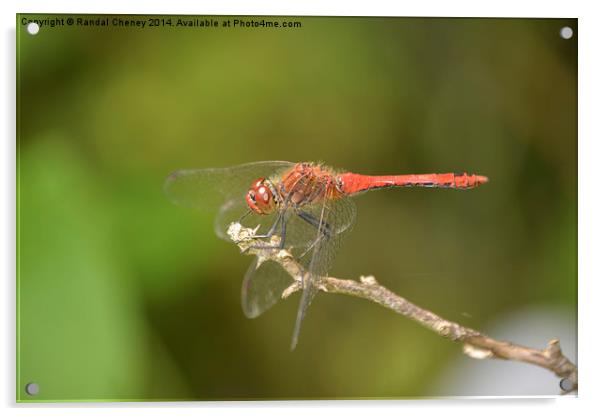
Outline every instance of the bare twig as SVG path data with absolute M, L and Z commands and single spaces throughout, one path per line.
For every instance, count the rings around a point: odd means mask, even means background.
M 504 341 L 493 339 L 475 330 L 445 319 L 430 311 L 416 305 L 379 284 L 373 276 L 361 276 L 359 281 L 323 276 L 315 283 L 322 292 L 349 295 L 365 299 L 379 304 L 414 321 L 444 337 L 463 344 L 463 352 L 471 358 L 480 359 L 492 358 L 524 362 L 542 367 L 551 371 L 559 377 L 563 379 L 561 385 L 565 393 L 576 391 L 578 387 L 577 367 L 566 357 L 562 354 L 558 340 L 552 339 L 543 350 L 535 349 Z M 267 242 L 254 237 L 256 230 L 245 228 L 237 223 L 232 223 L 227 233 L 245 254 L 256 255 L 260 262 L 271 260 L 280 264 L 292 278 L 293 282 L 282 294 L 283 299 L 302 288 L 301 283 L 306 273 L 304 269 L 287 250 L 277 250 L 272 248 L 280 243 L 278 236 L 272 237 L 271 241 Z

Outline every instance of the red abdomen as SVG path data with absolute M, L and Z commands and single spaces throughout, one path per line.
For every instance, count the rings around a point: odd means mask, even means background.
M 417 174 L 386 176 L 370 176 L 351 173 L 346 173 L 337 176 L 337 178 L 344 193 L 349 195 L 369 190 L 387 187 L 433 187 L 444 188 L 469 189 L 488 182 L 488 177 L 477 175 L 470 175 L 466 173 L 423 174 Z

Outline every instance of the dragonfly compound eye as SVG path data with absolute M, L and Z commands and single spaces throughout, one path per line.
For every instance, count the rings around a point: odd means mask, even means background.
M 248 205 L 250 209 L 259 214 L 262 214 L 262 212 L 258 206 L 257 207 L 257 203 L 255 193 L 253 190 L 249 190 L 245 198 Z
M 268 189 L 264 186 L 260 186 L 257 191 L 259 195 L 261 200 L 266 203 L 268 202 L 270 198 L 269 189 Z
M 254 181 L 246 196 L 247 203 L 253 211 L 259 214 L 268 214 L 273 211 L 275 205 L 272 191 L 264 177 Z

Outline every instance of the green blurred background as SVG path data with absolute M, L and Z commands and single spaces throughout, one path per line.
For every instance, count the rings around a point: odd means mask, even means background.
M 371 273 L 388 288 L 451 320 L 482 330 L 497 317 L 533 304 L 576 310 L 577 259 L 577 19 L 309 18 L 272 18 L 303 23 L 300 29 L 115 28 L 43 27 L 36 37 L 28 34 L 20 19 L 48 17 L 23 14 L 17 18 L 18 136 L 18 400 L 190 400 L 391 397 L 411 397 L 429 395 L 442 370 L 455 360 L 466 360 L 458 346 L 376 305 L 349 297 L 319 294 L 308 311 L 297 350 L 288 351 L 299 295 L 280 303 L 256 320 L 245 319 L 239 304 L 241 279 L 251 259 L 212 234 L 213 215 L 172 206 L 161 189 L 168 172 L 181 168 L 221 167 L 259 160 L 323 161 L 332 166 L 366 174 L 418 173 L 468 171 L 490 176 L 490 183 L 476 190 L 403 189 L 369 193 L 357 198 L 358 220 L 331 269 L 334 276 L 353 278 Z M 41 392 L 32 398 L 23 392 L 26 383 L 38 382 Z M 563 25 L 572 27 L 576 35 L 568 41 L 558 34 Z

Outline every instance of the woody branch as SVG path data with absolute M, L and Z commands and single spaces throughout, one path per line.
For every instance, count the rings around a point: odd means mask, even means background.
M 341 279 L 328 276 L 319 276 L 315 284 L 322 292 L 348 295 L 368 300 L 381 305 L 418 323 L 443 337 L 462 344 L 464 353 L 473 359 L 502 359 L 522 362 L 539 366 L 553 372 L 556 376 L 568 380 L 566 393 L 578 390 L 578 368 L 562 353 L 558 339 L 550 340 L 545 348 L 540 350 L 492 338 L 476 330 L 445 319 L 430 311 L 420 307 L 380 285 L 373 276 L 361 276 L 359 281 L 347 279 Z M 274 261 L 281 265 L 294 281 L 282 294 L 283 299 L 302 288 L 301 282 L 306 274 L 304 269 L 287 250 L 264 249 L 263 247 L 273 247 L 279 244 L 279 236 L 273 236 L 271 241 L 267 242 L 253 237 L 256 230 L 245 228 L 234 222 L 227 231 L 231 238 L 245 254 L 258 256 L 259 261 Z

